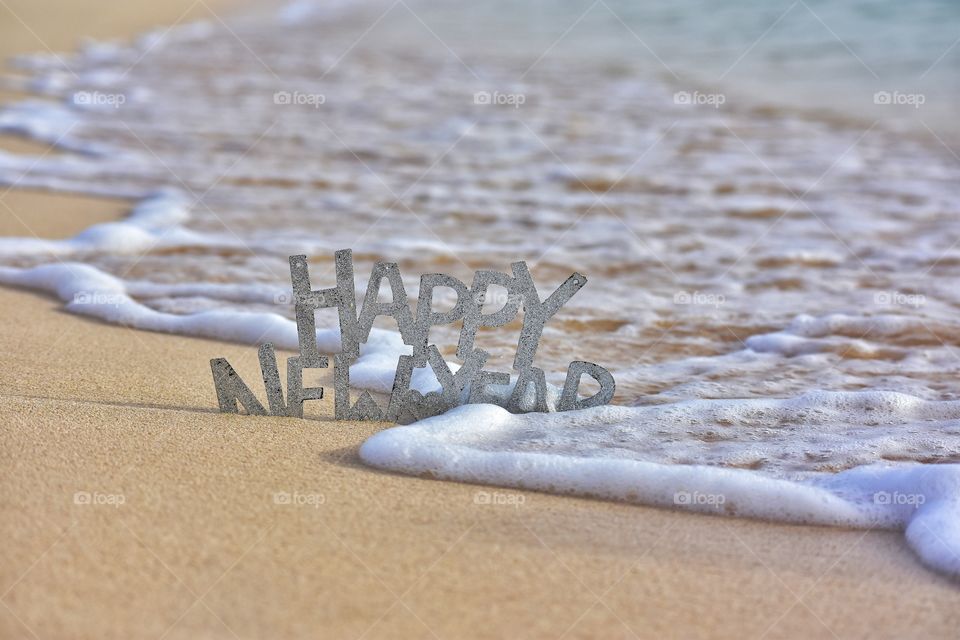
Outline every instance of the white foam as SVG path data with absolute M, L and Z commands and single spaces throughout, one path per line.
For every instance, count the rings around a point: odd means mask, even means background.
M 953 425 L 952 446 L 960 444 L 955 428 L 960 420 L 960 402 L 928 402 L 902 394 L 866 393 L 829 394 L 821 391 L 790 400 L 695 401 L 655 407 L 606 407 L 566 413 L 514 415 L 491 405 L 466 406 L 411 425 L 388 429 L 368 439 L 360 449 L 360 457 L 369 465 L 410 474 L 430 474 L 438 478 L 593 497 L 724 515 L 735 515 L 793 523 L 906 529 L 908 543 L 930 567 L 960 576 L 960 465 L 896 465 L 872 462 L 838 473 L 789 473 L 739 469 L 704 463 L 677 463 L 664 453 L 691 422 L 718 420 L 713 426 L 720 432 L 729 420 L 754 420 L 758 414 L 771 430 L 786 416 L 800 417 L 821 407 L 833 419 L 853 425 L 875 410 L 899 421 L 895 429 L 907 432 L 912 421 L 937 420 Z M 806 452 L 808 443 L 793 437 L 764 451 L 789 454 Z
M 65 303 L 68 311 L 108 322 L 145 330 L 196 336 L 254 345 L 270 342 L 280 349 L 296 351 L 299 347 L 295 322 L 278 314 L 229 311 L 209 311 L 186 315 L 179 315 L 159 312 L 134 300 L 129 290 L 152 290 L 156 286 L 143 283 L 128 284 L 87 264 L 72 262 L 59 262 L 26 269 L 0 266 L 0 282 L 53 293 Z M 351 385 L 385 394 L 390 392 L 398 359 L 407 349 L 397 334 L 374 328 L 370 340 L 361 347 L 361 355 L 351 367 Z M 336 353 L 340 351 L 339 329 L 317 329 L 318 348 L 324 353 Z M 432 370 L 416 369 L 410 386 L 424 393 L 440 389 Z
M 51 291 L 74 313 L 145 329 L 296 349 L 292 314 L 237 310 L 236 305 L 274 305 L 290 296 L 285 273 L 263 274 L 263 264 L 297 252 L 320 256 L 350 245 L 362 261 L 375 256 L 447 272 L 453 258 L 503 269 L 514 259 L 536 260 L 548 275 L 576 264 L 592 281 L 547 329 L 538 359 L 554 382 L 572 357 L 592 357 L 615 372 L 619 401 L 671 404 L 519 418 L 490 407 L 472 407 L 374 438 L 362 449 L 371 462 L 399 470 L 436 469 L 452 478 L 526 486 L 669 506 L 676 491 L 723 492 L 726 512 L 796 522 L 901 527 L 927 562 L 953 572 L 955 465 L 915 465 L 960 460 L 956 406 L 949 402 L 958 370 L 950 345 L 957 343 L 954 231 L 956 164 L 932 139 L 923 145 L 882 132 L 730 109 L 720 119 L 708 111 L 676 107 L 672 88 L 638 72 L 607 73 L 584 58 L 582 67 L 544 58 L 535 76 L 515 87 L 509 47 L 498 51 L 506 66 L 465 40 L 463 55 L 496 87 L 528 96 L 524 110 L 467 108 L 480 85 L 440 51 L 395 48 L 409 39 L 383 19 L 384 38 L 366 39 L 355 52 L 351 24 L 334 25 L 317 41 L 315 22 L 338 19 L 348 4 L 293 0 L 274 21 L 255 18 L 226 30 L 211 22 L 148 33 L 133 46 L 89 44 L 69 62 L 49 54 L 20 61 L 31 77 L 17 80 L 56 99 L 17 104 L 0 111 L 0 130 L 16 132 L 75 153 L 32 156 L 0 152 L 0 183 L 53 191 L 133 198 L 139 203 L 127 220 L 95 226 L 67 240 L 0 239 L 0 282 Z M 354 386 L 388 393 L 402 345 L 396 333 L 375 330 L 350 374 Z M 321 109 L 277 108 L 274 91 L 320 92 L 329 98 Z M 125 108 L 84 108 L 71 98 L 91 87 L 125 95 Z M 876 489 L 924 492 L 925 505 L 877 505 L 869 497 Z M 802 393 L 810 388 L 893 389 L 907 393 Z M 919 282 L 931 300 L 919 311 L 902 292 Z M 424 393 L 438 387 L 429 369 L 417 369 L 412 384 Z M 339 351 L 338 332 L 322 329 L 316 335 L 322 351 Z M 190 213 L 199 196 L 156 188 L 171 183 L 196 192 L 209 208 Z M 349 7 L 376 19 L 385 8 L 357 2 Z M 385 187 L 413 206 L 390 209 Z M 775 399 L 683 401 L 688 398 L 749 396 Z M 678 290 L 696 292 L 688 306 L 676 303 Z M 794 205 L 799 192 L 821 220 Z M 837 158 L 835 180 L 820 180 Z M 881 282 L 864 284 L 863 265 Z M 248 56 L 245 41 L 257 42 L 257 57 Z M 552 113 L 571 127 L 551 127 Z M 680 505 L 715 512 L 711 504 Z M 564 148 L 563 160 L 544 151 Z
M 5 106 L 0 112 L 0 131 L 19 134 L 66 149 L 80 153 L 96 154 L 102 152 L 102 147 L 80 142 L 72 134 L 82 121 L 82 115 L 78 112 L 60 104 L 37 100 L 26 100 L 21 102 Z
M 67 261 L 71 256 L 97 252 L 116 254 L 140 254 L 154 249 L 189 246 L 246 248 L 241 240 L 190 231 L 183 226 L 190 218 L 190 200 L 177 190 L 169 188 L 142 199 L 125 220 L 95 225 L 66 240 L 0 238 L 0 256 L 48 254 L 55 262 L 31 268 L 0 267 L 0 282 L 49 292 L 60 298 L 68 311 L 139 329 L 196 336 L 254 345 L 270 342 L 280 349 L 295 350 L 299 347 L 295 322 L 278 314 L 217 310 L 182 315 L 160 312 L 135 300 L 169 296 L 200 296 L 237 302 L 290 303 L 290 290 L 272 287 L 195 282 L 170 284 L 121 280 L 85 263 Z M 391 392 L 399 356 L 411 352 L 397 333 L 374 328 L 367 342 L 361 346 L 361 357 L 351 365 L 351 386 L 386 394 Z M 429 366 L 413 370 L 410 387 L 424 393 L 439 391 L 439 382 Z M 339 329 L 317 329 L 319 350 L 337 354 L 341 349 Z M 501 403 L 507 403 L 516 380 L 515 375 L 509 386 L 489 389 Z M 559 390 L 548 384 L 548 407 L 556 406 Z M 452 372 L 460 367 L 455 363 L 447 363 Z M 524 398 L 528 405 L 533 398 Z
M 296 322 L 278 314 L 219 310 L 180 315 L 160 312 L 135 300 L 132 295 L 160 295 L 216 292 L 218 296 L 244 301 L 275 301 L 278 296 L 289 297 L 289 292 L 279 293 L 273 288 L 205 284 L 162 285 L 146 282 L 126 282 L 81 262 L 58 262 L 31 268 L 0 267 L 0 283 L 31 288 L 56 295 L 70 312 L 137 329 L 209 338 L 252 345 L 272 343 L 279 349 L 297 351 L 299 347 Z M 399 357 L 410 352 L 398 333 L 375 328 L 361 348 L 361 355 L 350 367 L 350 386 L 386 394 L 391 392 Z M 426 393 L 440 391 L 440 385 L 431 368 L 414 368 L 410 388 Z M 322 353 L 339 353 L 341 349 L 339 329 L 317 329 L 317 346 Z M 490 392 L 503 404 L 508 402 L 517 380 L 514 375 L 509 386 L 490 386 Z M 547 407 L 555 407 L 558 400 L 558 389 L 548 384 Z M 533 406 L 531 388 L 521 401 L 521 406 Z M 460 366 L 455 363 L 446 363 L 454 373 Z M 463 393 L 464 400 L 469 393 L 469 386 Z M 139 218 L 153 219 L 145 214 Z
M 194 233 L 182 226 L 190 217 L 189 200 L 176 190 L 164 190 L 149 196 L 137 204 L 129 216 L 121 221 L 97 224 L 87 228 L 75 236 L 65 240 L 55 240 L 16 238 L 0 238 L 0 256 L 48 254 L 53 258 L 62 259 L 70 255 L 96 251 L 115 254 L 140 254 L 153 249 L 190 246 L 242 246 L 238 240 L 207 234 Z
M 835 313 L 817 317 L 805 314 L 799 315 L 782 331 L 750 336 L 744 343 L 748 348 L 759 353 L 777 353 L 789 357 L 820 353 L 832 352 L 866 358 L 885 357 L 906 357 L 909 352 L 892 346 L 873 343 L 874 340 L 926 332 L 933 323 L 914 316 L 881 314 L 868 316 Z

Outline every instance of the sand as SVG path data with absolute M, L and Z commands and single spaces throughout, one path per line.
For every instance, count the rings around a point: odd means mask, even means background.
M 960 622 L 959 584 L 922 567 L 898 533 L 788 526 L 400 476 L 365 468 L 356 453 L 364 438 L 390 425 L 332 422 L 331 397 L 314 405 L 307 420 L 219 415 L 207 360 L 224 355 L 261 394 L 255 348 L 131 330 L 65 314 L 59 302 L 24 291 L 1 288 L 0 467 L 0 638 L 502 637 L 953 637 Z M 61 237 L 88 224 L 120 216 L 130 204 L 90 198 L 44 196 L 13 190 L 0 200 L 16 199 L 17 221 L 0 208 L 0 233 Z M 477 505 L 478 491 L 509 493 L 520 506 Z M 84 27 L 60 25 L 68 34 Z M 130 31 L 146 25 L 129 21 Z
M 36 52 L 59 53 L 72 51 L 86 40 L 124 39 L 154 28 L 166 28 L 176 24 L 198 20 L 216 20 L 219 14 L 252 1 L 248 0 L 111 0 L 0 0 L 0 59 L 6 60 L 13 55 Z
M 3 458 L 0 566 L 0 636 L 5 637 L 339 637 L 762 637 L 889 637 L 952 635 L 960 622 L 958 585 L 921 567 L 898 533 L 787 526 L 399 476 L 364 468 L 356 450 L 366 437 L 388 425 L 334 422 L 330 400 L 315 404 L 311 420 L 218 415 L 207 359 L 225 355 L 252 384 L 258 373 L 255 348 L 113 327 L 58 311 L 59 303 L 25 292 L 2 289 L 4 366 L 0 374 L 0 451 Z M 524 496 L 520 506 L 477 505 L 478 490 Z M 97 504 L 75 504 L 76 492 L 89 492 Z M 277 504 L 278 492 L 302 504 Z
M 0 60 L 8 72 L 15 70 L 9 62 L 15 55 L 37 53 L 62 56 L 82 45 L 85 40 L 129 39 L 149 29 L 166 29 L 175 25 L 197 20 L 206 20 L 216 23 L 222 13 L 252 4 L 250 0 L 0 0 Z M 91 224 L 117 219 L 129 209 L 129 204 L 105 198 L 69 198 L 73 203 L 63 202 L 64 196 L 24 190 L 9 190 L 0 185 L 0 236 L 13 236 L 63 238 L 72 236 Z M 46 145 L 0 133 L 0 151 L 41 155 L 60 153 Z M 0 87 L 0 103 L 24 99 L 26 95 Z

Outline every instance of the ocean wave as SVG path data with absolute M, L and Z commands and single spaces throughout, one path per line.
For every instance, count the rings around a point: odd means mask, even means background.
M 361 459 L 372 466 L 419 476 L 599 498 L 720 515 L 750 517 L 791 523 L 905 530 L 908 543 L 931 568 L 960 576 L 960 464 L 960 402 L 931 402 L 892 392 L 845 393 L 809 392 L 795 399 L 701 400 L 654 407 L 605 407 L 565 413 L 515 415 L 490 405 L 466 406 L 412 425 L 388 429 L 368 439 L 360 449 Z M 883 458 L 930 446 L 918 441 L 917 431 L 929 433 L 930 422 L 936 422 L 938 450 L 953 451 L 946 464 L 890 463 Z M 819 455 L 831 472 L 795 472 L 790 461 Z
M 959 230 L 956 159 L 937 141 L 855 118 L 824 117 L 732 99 L 720 108 L 679 103 L 674 82 L 640 64 L 627 66 L 576 49 L 542 56 L 464 36 L 454 53 L 416 21 L 381 13 L 390 5 L 359 3 L 329 11 L 299 0 L 270 20 L 240 19 L 227 31 L 209 22 L 149 33 L 131 45 L 90 43 L 75 55 L 22 57 L 18 85 L 42 96 L 0 110 L 0 129 L 55 146 L 56 154 L 0 154 L 0 184 L 58 192 L 128 198 L 135 202 L 127 219 L 94 226 L 68 240 L 0 239 L 0 282 L 50 292 L 71 312 L 141 329 L 297 349 L 286 256 L 304 253 L 323 272 L 334 250 L 352 247 L 361 274 L 379 258 L 400 263 L 406 289 L 416 298 L 419 273 L 448 272 L 464 279 L 481 267 L 502 270 L 515 260 L 529 260 L 538 282 L 561 281 L 575 268 L 591 280 L 545 331 L 537 362 L 556 385 L 571 358 L 594 360 L 610 368 L 618 381 L 618 406 L 565 414 L 513 416 L 495 407 L 473 406 L 373 437 L 360 451 L 369 464 L 411 473 L 796 522 L 906 528 L 909 542 L 929 564 L 956 573 L 957 411 L 959 264 L 953 242 Z M 396 333 L 377 327 L 350 374 L 354 386 L 387 393 L 403 346 Z M 516 346 L 517 326 L 477 339 L 504 370 Z M 316 334 L 322 352 L 337 353 L 340 335 L 327 318 Z M 424 368 L 414 376 L 414 389 L 435 390 L 436 378 Z M 436 328 L 435 342 L 453 344 L 458 328 Z M 468 36 L 503 32 L 470 22 Z M 365 29 L 383 14 L 376 37 L 365 38 Z

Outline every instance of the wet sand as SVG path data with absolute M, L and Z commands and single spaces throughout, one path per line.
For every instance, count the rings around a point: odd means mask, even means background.
M 952 634 L 960 621 L 957 584 L 922 567 L 897 533 L 779 525 L 407 477 L 370 470 L 359 463 L 356 450 L 367 436 L 388 425 L 332 422 L 332 396 L 313 407 L 311 420 L 218 415 L 207 360 L 225 355 L 256 390 L 258 373 L 255 348 L 109 326 L 58 311 L 59 303 L 26 292 L 0 291 L 6 330 L 0 339 L 7 366 L 0 371 L 0 451 L 3 458 L 0 569 L 3 587 L 0 628 L 4 637 L 377 637 L 842 637 L 931 637 Z M 524 496 L 520 506 L 477 505 L 478 490 Z
M 332 395 L 313 406 L 309 420 L 218 415 L 208 359 L 226 356 L 262 398 L 255 348 L 137 331 L 66 314 L 58 301 L 18 290 L 0 289 L 3 325 L 0 344 L 5 366 L 0 369 L 0 494 L 0 636 L 14 638 L 501 637 L 951 637 L 960 623 L 958 584 L 921 566 L 898 532 L 846 530 L 771 524 L 391 475 L 360 465 L 356 450 L 367 436 L 389 425 L 332 422 Z M 12 190 L 20 220 L 11 221 L 2 207 L 0 233 L 24 236 L 23 225 L 41 236 L 62 237 L 91 224 L 122 215 L 127 203 L 47 195 L 31 203 L 31 194 Z M 479 491 L 509 494 L 519 506 L 478 505 Z M 77 23 L 66 23 L 63 33 L 77 33 Z M 148 25 L 130 22 L 130 32 Z M 51 12 L 46 20 L 67 20 Z

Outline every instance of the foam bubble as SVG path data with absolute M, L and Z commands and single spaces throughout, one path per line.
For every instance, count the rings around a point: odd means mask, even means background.
M 50 292 L 64 302 L 68 311 L 113 323 L 145 330 L 196 336 L 254 345 L 270 342 L 280 349 L 295 351 L 299 349 L 296 322 L 274 313 L 254 313 L 217 310 L 185 315 L 161 313 L 132 299 L 129 289 L 152 291 L 153 285 L 143 284 L 129 286 L 123 281 L 86 264 L 73 262 L 60 262 L 27 269 L 0 266 L 0 282 Z M 369 341 L 361 347 L 361 355 L 351 367 L 351 384 L 357 387 L 383 393 L 390 392 L 399 355 L 405 353 L 405 346 L 397 334 L 374 328 Z M 336 353 L 341 349 L 339 329 L 317 329 L 317 342 L 321 352 Z M 439 384 L 430 369 L 417 369 L 410 386 L 424 393 L 439 390 Z
M 721 466 L 718 459 L 700 458 L 681 461 L 671 451 L 687 456 L 687 446 L 671 448 L 670 443 L 698 420 L 711 424 L 717 432 L 732 421 L 756 422 L 774 430 L 780 420 L 818 410 L 833 420 L 855 425 L 877 410 L 896 423 L 889 431 L 907 431 L 914 420 L 939 420 L 952 424 L 951 447 L 960 452 L 960 402 L 928 402 L 901 394 L 820 392 L 785 400 L 699 401 L 654 407 L 607 407 L 563 413 L 514 415 L 490 405 L 466 406 L 412 425 L 388 429 L 368 439 L 360 449 L 361 459 L 369 465 L 415 475 L 428 474 L 438 478 L 585 496 L 723 515 L 734 515 L 793 523 L 905 529 L 909 544 L 929 566 L 960 576 L 960 465 L 899 465 L 866 460 L 855 468 L 835 473 L 797 473 L 781 468 L 754 470 Z M 809 444 L 790 437 L 777 445 L 761 447 L 764 456 L 804 454 Z M 816 425 L 807 425 L 808 437 L 816 439 Z

